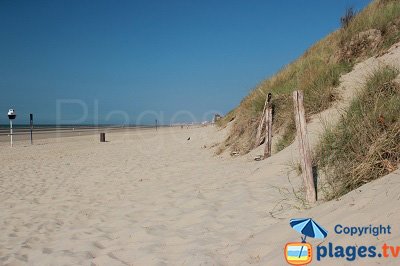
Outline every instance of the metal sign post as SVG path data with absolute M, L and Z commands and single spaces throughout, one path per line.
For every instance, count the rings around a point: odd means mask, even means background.
M 30 114 L 30 136 L 31 144 L 33 144 L 33 114 Z
M 13 121 L 16 117 L 16 114 L 14 110 L 15 109 L 9 109 L 8 113 L 8 117 L 10 122 L 10 133 L 11 147 L 13 147 L 13 130 L 12 119 Z
M 13 128 L 12 121 L 10 118 L 9 122 L 10 120 L 10 135 L 11 147 L 13 147 Z

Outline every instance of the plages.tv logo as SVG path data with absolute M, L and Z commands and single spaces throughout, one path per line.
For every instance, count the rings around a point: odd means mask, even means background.
M 306 242 L 307 237 L 324 239 L 327 235 L 327 231 L 322 227 L 316 223 L 313 219 L 309 218 L 303 218 L 299 219 L 290 219 L 290 226 L 298 232 L 303 235 L 301 238 L 301 242 L 290 242 L 285 245 L 284 254 L 286 261 L 291 265 L 305 265 L 311 263 L 313 255 L 312 246 L 311 244 Z

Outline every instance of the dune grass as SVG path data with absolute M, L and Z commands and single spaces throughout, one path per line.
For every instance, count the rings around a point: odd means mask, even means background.
M 225 125 L 234 118 L 233 124 L 229 137 L 221 144 L 220 151 L 229 148 L 243 154 L 248 152 L 255 147 L 254 139 L 261 116 L 266 95 L 271 92 L 273 96 L 272 101 L 274 108 L 274 125 L 275 135 L 279 135 L 280 139 L 275 147 L 278 151 L 288 146 L 293 142 L 295 134 L 291 93 L 297 89 L 303 90 L 305 95 L 305 109 L 308 116 L 318 113 L 328 108 L 338 99 L 337 90 L 340 76 L 351 71 L 354 64 L 372 54 L 379 54 L 396 42 L 400 41 L 400 1 L 390 0 L 375 0 L 370 5 L 360 12 L 349 22 L 347 26 L 332 33 L 307 50 L 300 58 L 283 68 L 275 75 L 263 81 L 247 96 L 243 99 L 239 106 L 220 122 L 221 127 Z M 344 59 L 342 53 L 359 33 L 370 29 L 379 30 L 382 38 L 373 49 L 367 49 L 369 54 L 354 54 Z
M 332 128 L 327 128 L 320 144 L 316 151 L 315 157 L 319 171 L 324 175 L 325 198 L 328 200 L 336 198 L 362 185 L 387 174 L 395 170 L 400 161 L 400 84 L 392 80 L 399 74 L 398 70 L 386 66 L 372 75 L 360 95 L 351 104 L 349 108 L 343 115 L 339 123 Z

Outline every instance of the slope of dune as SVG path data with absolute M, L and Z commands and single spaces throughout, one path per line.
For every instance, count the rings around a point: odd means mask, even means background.
M 244 155 L 256 147 L 255 137 L 262 115 L 265 98 L 268 93 L 272 93 L 272 104 L 274 108 L 274 131 L 279 137 L 275 142 L 274 147 L 278 150 L 285 148 L 293 142 L 295 134 L 295 125 L 293 115 L 293 105 L 291 99 L 291 93 L 295 90 L 304 90 L 304 105 L 308 116 L 317 114 L 332 107 L 342 97 L 339 86 L 341 76 L 352 71 L 355 65 L 372 56 L 379 56 L 387 52 L 389 47 L 400 41 L 400 2 L 391 0 L 374 0 L 363 10 L 353 17 L 349 18 L 349 22 L 316 43 L 312 46 L 300 57 L 283 68 L 272 76 L 260 82 L 240 103 L 235 109 L 228 113 L 226 117 L 220 122 L 221 127 L 233 120 L 229 135 L 222 144 L 219 152 L 226 150 L 234 151 Z
M 325 245 L 330 242 L 336 245 L 349 246 L 372 245 L 377 246 L 378 252 L 384 243 L 397 246 L 400 240 L 400 227 L 396 224 L 400 217 L 400 170 L 395 171 L 386 176 L 365 185 L 336 200 L 328 202 L 321 201 L 310 209 L 303 209 L 299 203 L 299 198 L 301 183 L 300 177 L 296 176 L 290 165 L 298 160 L 299 153 L 297 147 L 297 140 L 293 144 L 262 162 L 257 174 L 261 180 L 261 177 L 269 178 L 269 170 L 272 166 L 281 168 L 281 173 L 286 171 L 285 178 L 280 179 L 279 184 L 272 180 L 270 184 L 281 192 L 276 206 L 270 210 L 270 214 L 275 223 L 254 235 L 254 237 L 245 242 L 239 249 L 231 253 L 234 258 L 239 254 L 247 254 L 248 259 L 240 264 L 279 265 L 285 265 L 283 257 L 283 249 L 286 243 L 299 241 L 301 236 L 289 227 L 289 219 L 294 218 L 312 217 L 327 229 L 329 233 L 328 238 L 324 240 L 309 240 L 314 246 Z M 314 148 L 317 144 L 326 124 L 335 125 L 352 100 L 357 96 L 357 92 L 361 90 L 368 78 L 378 69 L 387 65 L 400 69 L 400 42 L 392 46 L 385 54 L 379 57 L 372 57 L 355 65 L 354 69 L 340 78 L 340 90 L 341 100 L 336 102 L 334 106 L 312 117 L 307 126 L 311 144 Z M 334 229 L 337 224 L 345 226 L 384 226 L 391 225 L 393 234 L 376 236 L 370 235 L 359 237 L 335 234 Z M 396 258 L 384 259 L 378 257 L 365 260 L 356 259 L 360 265 L 397 265 Z M 324 258 L 320 265 L 352 265 L 353 262 L 344 258 Z M 258 147 L 240 160 L 250 160 L 257 155 L 262 153 L 263 147 Z M 293 195 L 293 191 L 299 194 Z

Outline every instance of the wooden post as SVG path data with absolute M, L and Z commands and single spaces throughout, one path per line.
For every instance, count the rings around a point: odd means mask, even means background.
M 309 203 L 315 203 L 316 199 L 316 194 L 313 176 L 311 154 L 307 134 L 304 105 L 303 103 L 304 97 L 302 91 L 293 91 L 294 108 L 294 112 L 296 125 L 297 135 L 299 145 L 300 157 L 303 178 L 304 184 L 306 188 L 306 198 Z
M 270 157 L 272 153 L 271 146 L 272 148 L 272 107 L 269 103 L 266 111 L 265 120 L 266 125 L 265 140 L 264 159 Z
M 265 119 L 267 109 L 269 105 L 272 95 L 271 93 L 268 93 L 264 104 L 263 111 L 262 115 L 261 120 L 258 127 L 256 136 L 255 147 L 257 147 L 260 145 L 261 141 L 261 137 L 262 131 L 264 127 L 265 121 L 266 123 L 266 117 Z
M 261 139 L 262 129 L 263 131 L 265 120 L 265 106 L 262 114 L 261 120 L 258 127 L 255 141 L 255 147 L 258 147 L 260 145 Z
M 105 142 L 105 133 L 100 133 L 100 142 Z

